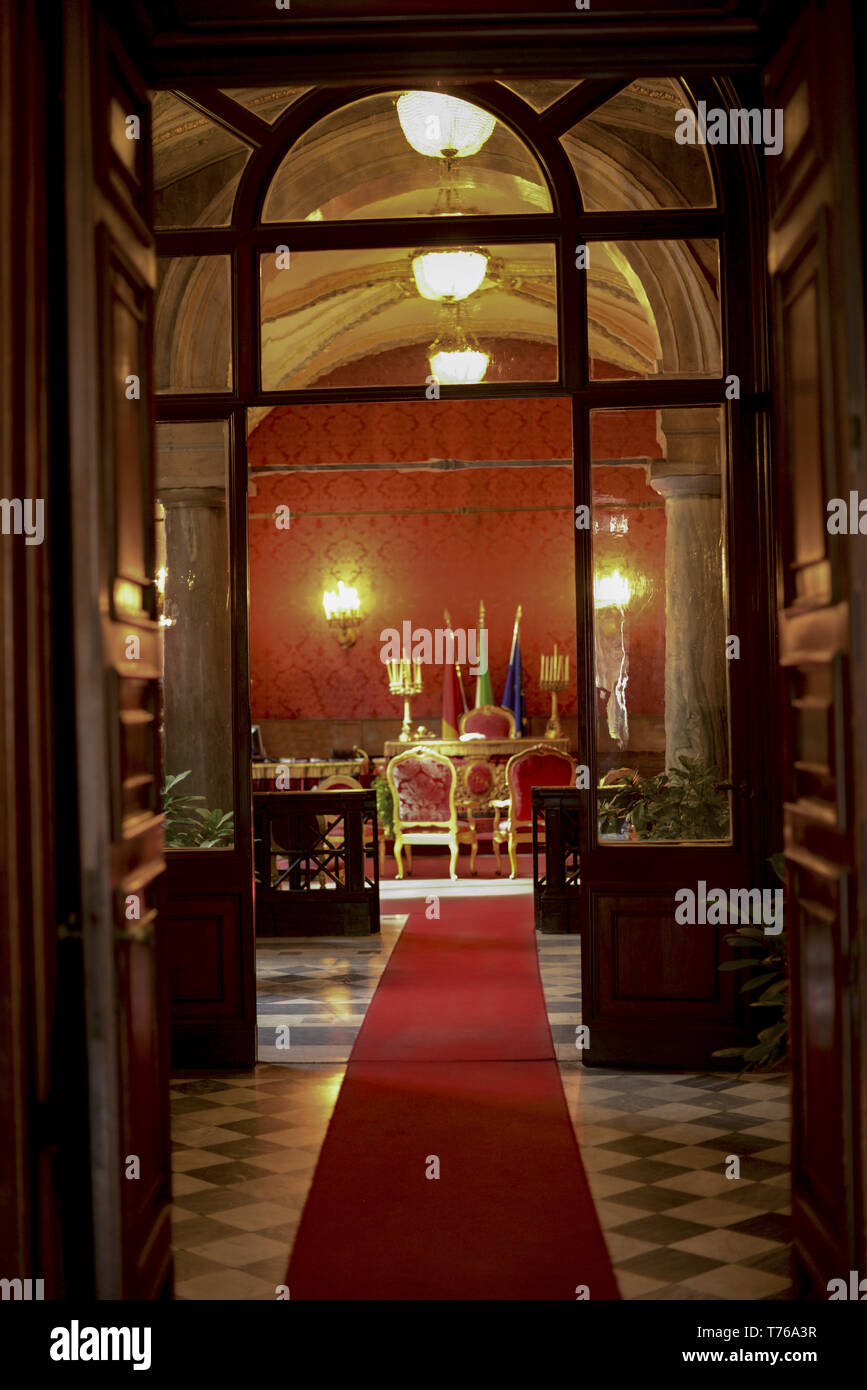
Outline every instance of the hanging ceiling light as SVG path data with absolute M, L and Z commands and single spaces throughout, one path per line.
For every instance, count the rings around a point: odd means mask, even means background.
M 496 118 L 473 104 L 439 92 L 410 91 L 401 95 L 395 105 L 402 130 L 409 144 L 421 155 L 451 159 L 467 157 L 476 154 L 489 138 L 496 124 Z
M 490 358 L 489 354 L 481 351 L 475 338 L 458 325 L 453 329 L 446 332 L 436 339 L 429 349 L 429 360 L 433 374 L 441 384 L 452 385 L 475 384 L 483 380 Z
M 417 252 L 412 258 L 412 269 L 418 293 L 425 299 L 452 302 L 462 300 L 476 291 L 484 280 L 489 256 L 481 251 L 456 250 L 439 252 Z

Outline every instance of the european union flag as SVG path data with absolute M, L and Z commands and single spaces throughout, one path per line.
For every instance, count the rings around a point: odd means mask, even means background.
M 510 659 L 504 695 L 502 701 L 502 706 L 511 710 L 515 720 L 515 737 L 521 737 L 523 728 L 524 708 L 522 666 L 519 636 L 519 628 L 522 610 L 519 605 L 516 615 Z

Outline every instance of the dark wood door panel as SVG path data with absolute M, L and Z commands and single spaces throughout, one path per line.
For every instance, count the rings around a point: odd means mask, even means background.
M 158 906 L 159 884 L 164 870 L 159 729 L 159 628 L 154 615 L 153 463 L 150 418 L 151 321 L 156 268 L 153 238 L 147 223 L 150 170 L 146 124 L 129 128 L 138 138 L 127 140 L 126 114 L 141 119 L 148 109 L 144 85 L 110 28 L 85 4 L 63 9 L 63 87 L 66 190 L 70 475 L 73 530 L 70 548 L 75 658 L 76 753 L 80 819 L 81 913 L 87 992 L 90 1139 L 94 1216 L 93 1242 L 97 1298 L 150 1299 L 171 1288 L 167 1006 Z
M 730 973 L 719 974 L 718 965 L 733 954 L 723 941 L 724 929 L 710 925 L 676 923 L 674 893 L 607 893 L 590 890 L 582 956 L 582 1022 L 590 1028 L 589 1047 L 581 1054 L 584 1065 L 669 1066 L 704 1068 L 721 1065 L 710 1056 L 716 1048 L 734 1045 L 744 1038 L 743 1011 Z
M 797 845 L 789 845 L 792 922 L 790 927 L 792 1012 L 795 1019 L 793 1071 L 793 1236 L 802 1262 L 808 1269 L 831 1269 L 848 1243 L 854 1239 L 854 1195 L 847 1160 L 855 1137 L 852 1130 L 853 1023 L 851 1011 L 850 945 L 847 928 L 850 875 L 839 865 L 821 860 Z
M 153 946 L 155 921 L 148 911 L 140 924 L 128 922 L 116 950 L 120 1005 L 119 1030 L 122 1073 L 126 1082 L 122 1095 L 121 1149 L 125 1175 L 122 1190 L 125 1239 L 136 1263 L 133 1286 L 139 1298 L 158 1298 L 169 1277 L 171 1262 L 169 1208 L 171 1200 L 168 1095 L 166 1080 L 167 1003 L 161 989 L 161 974 Z
M 243 907 L 238 895 L 205 897 L 172 891 L 173 870 L 170 863 L 168 878 L 167 936 L 168 968 L 172 1023 L 172 1066 L 177 1069 L 212 1067 L 245 1068 L 255 1064 L 255 994 L 254 961 L 250 961 Z
M 830 600 L 831 574 L 828 547 L 826 499 L 836 494 L 832 338 L 828 320 L 830 287 L 827 219 L 821 209 L 804 228 L 801 236 L 778 267 L 775 280 L 776 334 L 780 347 L 777 364 L 778 394 L 786 409 L 778 414 L 777 447 L 785 452 L 787 484 L 781 491 L 784 513 L 784 606 Z
M 858 902 L 863 896 L 856 869 L 858 707 L 862 697 L 856 686 L 862 638 L 853 630 L 864 622 L 849 590 L 861 538 L 828 533 L 828 502 L 858 486 L 864 397 L 863 255 L 858 190 L 854 72 L 840 54 L 849 52 L 851 11 L 841 0 L 809 4 L 765 73 L 765 102 L 784 108 L 793 133 L 781 160 L 768 161 L 770 227 L 769 258 L 774 304 L 775 462 L 785 509 L 780 526 L 779 648 L 783 677 L 784 834 L 787 863 L 793 1083 L 793 1234 L 801 1270 L 824 1297 L 828 1280 L 864 1263 L 863 1198 L 863 1124 L 859 1121 L 858 952 Z

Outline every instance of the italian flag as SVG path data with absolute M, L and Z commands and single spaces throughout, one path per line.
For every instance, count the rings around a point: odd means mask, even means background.
M 476 683 L 475 708 L 494 704 L 490 674 L 486 659 L 484 672 L 476 676 Z M 484 602 L 480 601 L 478 632 L 478 641 L 479 665 L 482 660 L 482 653 L 487 650 L 482 640 L 482 632 L 485 620 L 485 611 Z

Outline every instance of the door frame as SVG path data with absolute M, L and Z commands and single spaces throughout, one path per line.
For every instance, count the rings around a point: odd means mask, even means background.
M 231 415 L 236 422 L 232 501 L 237 546 L 247 485 L 238 468 L 248 407 L 422 399 L 422 386 L 264 390 L 260 374 L 261 313 L 258 291 L 258 256 L 281 242 L 298 251 L 484 243 L 551 242 L 557 265 L 558 380 L 441 388 L 441 399 L 568 397 L 572 402 L 574 504 L 592 504 L 590 416 L 597 408 L 717 406 L 725 412 L 727 437 L 728 598 L 731 629 L 741 637 L 742 657 L 730 679 L 731 782 L 761 789 L 733 805 L 732 845 L 709 847 L 597 845 L 594 814 L 584 817 L 581 853 L 589 980 L 595 978 L 597 908 L 645 867 L 637 893 L 660 899 L 661 868 L 671 917 L 674 889 L 702 877 L 701 860 L 713 856 L 720 886 L 759 884 L 764 863 L 779 846 L 779 798 L 769 708 L 758 719 L 742 672 L 761 668 L 770 683 L 775 667 L 774 610 L 776 564 L 769 454 L 767 331 L 763 268 L 764 206 L 757 159 L 751 148 L 707 149 L 716 196 L 714 207 L 650 212 L 584 212 L 578 181 L 558 136 L 597 109 L 635 76 L 631 70 L 621 79 L 589 77 L 538 114 L 514 93 L 492 81 L 435 85 L 487 108 L 519 135 L 537 160 L 551 194 L 552 213 L 461 217 L 459 234 L 451 218 L 414 218 L 304 223 L 262 223 L 261 210 L 273 176 L 295 141 L 312 126 L 352 101 L 394 90 L 400 83 L 378 81 L 310 89 L 270 125 L 201 80 L 173 86 L 175 94 L 253 148 L 238 185 L 230 227 L 157 231 L 157 253 L 164 257 L 230 255 L 232 276 L 233 391 L 159 395 L 154 402 L 157 420 L 189 420 Z M 573 247 L 606 240 L 654 241 L 704 237 L 719 239 L 722 366 L 720 377 L 591 381 L 586 298 L 582 275 L 575 268 Z M 221 890 L 237 892 L 248 867 L 237 855 L 249 847 L 249 652 L 236 652 L 234 684 L 243 681 L 246 701 L 236 700 L 235 810 L 239 834 L 233 862 L 228 852 L 169 852 L 169 891 L 206 896 L 217 858 L 235 875 Z M 597 785 L 592 533 L 574 530 L 577 648 L 583 658 L 578 691 L 579 744 L 590 749 L 591 787 Z M 684 84 L 691 95 L 712 104 L 743 104 L 730 79 L 698 78 Z M 729 1031 L 706 1042 L 701 1053 L 745 1037 L 739 1002 L 725 979 L 721 983 Z M 246 545 L 231 556 L 236 600 L 247 572 Z M 245 971 L 254 945 L 252 918 L 243 920 L 241 944 Z M 735 371 L 740 380 L 740 400 L 726 401 L 726 377 Z M 748 574 L 733 569 L 733 558 L 745 552 L 754 557 Z M 235 621 L 247 642 L 250 614 L 238 608 Z M 730 953 L 718 931 L 718 960 Z M 739 547 L 734 546 L 733 519 L 739 524 Z

